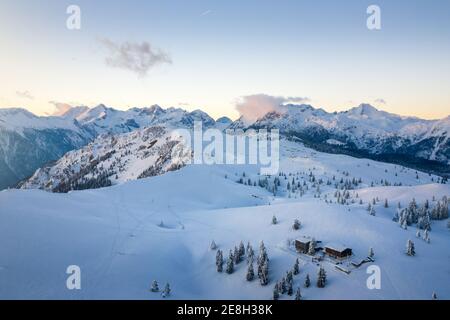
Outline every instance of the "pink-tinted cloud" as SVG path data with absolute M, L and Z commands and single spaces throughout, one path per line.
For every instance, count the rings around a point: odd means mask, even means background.
M 245 96 L 240 99 L 236 105 L 237 110 L 246 122 L 253 122 L 259 119 L 268 113 L 273 111 L 283 113 L 286 108 L 283 104 L 290 103 L 304 103 L 310 101 L 310 99 L 306 97 L 295 97 L 273 96 L 265 94 L 256 94 L 254 95 Z

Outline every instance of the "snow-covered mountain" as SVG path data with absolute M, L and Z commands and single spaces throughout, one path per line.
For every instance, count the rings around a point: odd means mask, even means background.
M 38 117 L 24 109 L 0 109 L 0 189 L 15 185 L 20 180 L 29 176 L 39 167 L 51 160 L 55 160 L 62 156 L 67 151 L 78 148 L 84 145 L 93 138 L 93 135 L 72 119 L 61 117 Z
M 190 112 L 177 108 L 164 109 L 156 105 L 147 108 L 134 108 L 124 111 L 109 108 L 103 105 L 92 108 L 84 107 L 72 107 L 57 116 L 39 117 L 22 108 L 0 109 L 0 189 L 16 185 L 18 181 L 28 177 L 40 167 L 51 161 L 55 161 L 68 151 L 80 148 L 102 134 L 117 134 L 130 132 L 137 129 L 150 126 L 163 125 L 167 127 L 182 128 L 192 128 L 194 121 L 202 121 L 205 128 L 216 125 L 214 120 L 205 113 L 199 110 Z
M 316 109 L 309 105 L 282 105 L 279 111 L 270 112 L 251 124 L 246 123 L 241 117 L 230 126 L 234 128 L 278 128 L 283 134 L 299 138 L 312 147 L 324 151 L 342 153 L 348 153 L 352 155 L 374 157 L 381 160 L 402 162 L 432 171 L 450 173 L 450 116 L 440 120 L 425 120 L 413 117 L 405 117 L 381 111 L 370 105 L 364 104 L 346 111 L 330 113 L 320 109 Z
M 89 189 L 109 186 L 121 182 L 157 175 L 178 169 L 191 159 L 190 149 L 183 148 L 182 137 L 176 135 L 173 131 L 162 126 L 153 126 L 118 135 L 103 134 L 83 148 L 69 152 L 57 161 L 41 168 L 36 171 L 33 176 L 22 184 L 20 188 L 27 189 L 37 188 L 55 192 L 66 192 L 72 190 Z
M 101 105 L 94 108 L 85 110 L 84 112 L 78 113 L 73 118 L 87 130 L 94 132 L 95 134 L 110 133 L 122 133 L 129 132 L 138 128 L 157 125 L 164 125 L 168 127 L 181 128 L 192 128 L 194 121 L 201 121 L 205 127 L 210 127 L 215 125 L 215 121 L 207 114 L 199 109 L 191 112 L 178 108 L 172 108 L 164 109 L 157 105 L 146 108 L 132 108 L 125 111 L 118 110 Z

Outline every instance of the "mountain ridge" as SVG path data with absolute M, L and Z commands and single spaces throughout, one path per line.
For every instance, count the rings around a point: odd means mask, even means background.
M 331 113 L 307 104 L 286 104 L 251 123 L 246 122 L 242 117 L 234 121 L 224 117 L 215 120 L 202 110 L 189 111 L 172 107 L 165 109 L 158 105 L 140 108 L 136 107 L 125 110 L 118 110 L 101 104 L 92 108 L 82 106 L 69 108 L 57 116 L 38 116 L 22 108 L 0 109 L 0 188 L 11 187 L 20 180 L 30 176 L 39 168 L 49 161 L 56 161 L 68 151 L 81 148 L 103 134 L 121 135 L 147 127 L 162 126 L 169 128 L 192 128 L 195 121 L 201 121 L 205 128 L 215 127 L 221 130 L 230 129 L 242 129 L 277 128 L 286 138 L 301 139 L 303 143 L 318 150 L 333 153 L 342 153 L 360 157 L 366 157 L 389 162 L 403 163 L 423 170 L 448 175 L 450 160 L 450 116 L 437 120 L 427 120 L 414 117 L 401 116 L 377 109 L 369 104 L 363 104 L 345 111 Z
M 447 166 L 450 162 L 450 117 L 437 120 L 426 120 L 415 117 L 405 117 L 381 111 L 370 105 L 364 104 L 346 111 L 329 113 L 322 109 L 316 109 L 309 105 L 294 105 L 290 104 L 284 106 L 281 111 L 271 111 L 261 118 L 250 124 L 246 124 L 245 120 L 241 118 L 234 122 L 231 127 L 243 129 L 277 128 L 284 135 L 300 139 L 312 147 L 325 151 L 351 154 L 370 157 L 391 156 L 397 154 L 401 157 L 412 157 L 416 160 L 423 160 L 422 169 L 426 169 L 427 161 L 431 167 L 440 163 Z M 330 140 L 338 143 L 328 144 Z

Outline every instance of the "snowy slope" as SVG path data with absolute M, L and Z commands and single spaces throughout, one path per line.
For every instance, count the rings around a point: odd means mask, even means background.
M 182 143 L 180 146 L 181 137 L 165 127 L 159 126 L 154 126 L 119 135 L 111 135 L 105 134 L 100 136 L 83 148 L 69 152 L 57 161 L 36 171 L 33 176 L 24 182 L 20 187 L 24 189 L 36 188 L 58 192 L 66 192 L 70 190 L 76 190 L 103 187 L 122 182 L 160 174 L 178 169 L 191 159 L 190 150 L 183 150 Z
M 173 289 L 170 299 L 271 299 L 274 284 L 292 267 L 296 258 L 300 259 L 300 274 L 294 277 L 294 288 L 301 286 L 303 299 L 430 299 L 434 291 L 440 299 L 450 299 L 450 257 L 448 253 L 450 234 L 445 221 L 432 221 L 431 243 L 415 238 L 416 229 L 413 225 L 404 230 L 393 219 L 398 201 L 405 207 L 414 197 L 420 205 L 427 198 L 433 207 L 441 197 L 450 195 L 450 184 L 436 184 L 438 177 L 399 166 L 363 159 L 320 153 L 293 142 L 283 141 L 280 177 L 281 181 L 276 194 L 247 182 L 239 183 L 242 176 L 255 182 L 262 178 L 255 166 L 218 166 L 190 165 L 164 175 L 127 182 L 113 187 L 58 194 L 35 190 L 7 190 L 0 192 L 0 298 L 44 298 L 95 299 L 114 298 L 161 299 L 160 294 L 148 292 L 151 281 L 158 280 L 161 288 L 168 281 Z M 324 243 L 335 242 L 350 246 L 354 253 L 352 260 L 365 259 L 371 246 L 375 250 L 375 264 L 381 268 L 381 290 L 367 290 L 366 264 L 348 274 L 336 270 L 329 259 L 321 262 L 327 273 L 327 286 L 321 290 L 315 286 L 318 265 L 308 256 L 296 253 L 289 241 L 302 236 L 312 236 Z M 246 262 L 239 263 L 232 275 L 215 271 L 215 251 L 208 248 L 213 239 L 226 258 L 230 250 L 241 241 L 250 241 L 256 250 L 263 239 L 270 258 L 269 285 L 261 286 L 257 279 L 250 282 L 245 281 Z M 78 264 L 82 271 L 82 290 L 68 291 L 65 286 L 67 265 Z M 340 180 L 362 179 L 349 190 L 350 196 L 345 204 L 339 203 L 333 195 L 337 189 L 342 192 Z M 407 239 L 415 241 L 416 256 L 411 257 L 404 254 Z M 369 215 L 365 207 L 375 198 L 381 199 L 375 204 L 376 216 Z M 301 184 L 302 192 L 286 187 L 293 179 Z M 311 276 L 312 286 L 304 289 L 302 285 L 307 272 Z M 292 231 L 293 219 L 300 219 L 302 226 L 300 230 Z M 279 224 L 271 225 L 273 214 L 277 217 Z M 389 207 L 383 207 L 383 199 L 388 199 Z M 315 187 L 321 178 L 320 191 Z M 282 299 L 293 298 L 283 294 Z M 348 268 L 348 261 L 341 266 Z

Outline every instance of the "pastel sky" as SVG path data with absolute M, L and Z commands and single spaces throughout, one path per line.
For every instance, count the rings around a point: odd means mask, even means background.
M 374 0 L 316 1 L 286 0 L 158 0 L 116 0 L 0 0 L 0 107 L 25 107 L 38 115 L 54 112 L 53 102 L 92 106 L 102 103 L 119 109 L 156 104 L 166 107 L 177 106 L 190 110 L 201 108 L 214 117 L 225 115 L 237 118 L 236 101 L 243 96 L 258 94 L 292 97 L 308 97 L 311 104 L 329 111 L 342 110 L 367 102 L 389 112 L 426 118 L 441 118 L 450 115 L 450 1 L 446 0 Z M 143 65 L 141 72 L 116 59 L 128 48 L 154 53 L 153 64 Z M 367 6 L 377 4 L 381 9 L 381 30 L 371 31 L 366 28 Z M 81 30 L 70 30 L 66 27 L 67 7 L 76 3 L 81 9 Z

